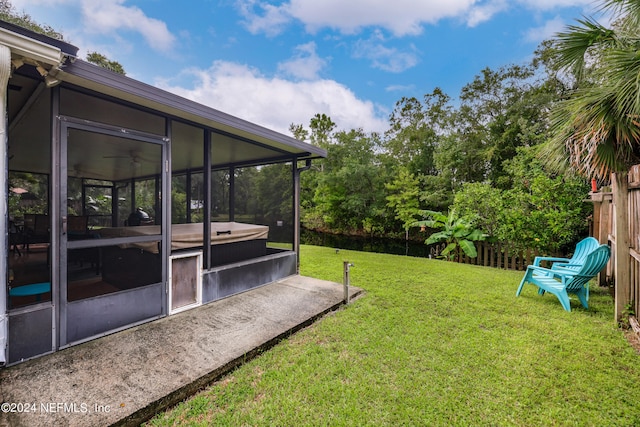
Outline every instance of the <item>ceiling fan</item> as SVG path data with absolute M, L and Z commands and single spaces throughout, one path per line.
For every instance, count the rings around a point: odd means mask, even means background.
M 68 169 L 68 175 L 77 178 L 85 178 L 104 179 L 109 178 L 103 174 L 97 173 L 95 169 L 86 169 L 79 163 L 77 163 Z
M 139 167 L 141 163 L 143 160 L 138 150 L 131 150 L 128 155 L 111 155 L 103 156 L 104 159 L 112 158 L 117 159 L 119 158 L 124 159 L 130 159 L 131 164 L 135 167 Z

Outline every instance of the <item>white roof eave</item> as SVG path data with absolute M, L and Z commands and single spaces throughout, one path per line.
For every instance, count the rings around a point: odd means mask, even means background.
M 17 56 L 21 57 L 56 67 L 60 65 L 65 60 L 65 56 L 59 48 L 10 31 L 0 27 L 0 44 L 4 45 L 10 48 L 11 52 Z

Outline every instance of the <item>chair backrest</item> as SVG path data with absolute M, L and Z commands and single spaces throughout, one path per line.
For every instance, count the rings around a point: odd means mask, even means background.
M 610 256 L 610 246 L 603 244 L 588 254 L 585 259 L 583 265 L 567 284 L 565 289 L 570 290 L 574 289 L 576 290 L 580 289 L 586 283 L 593 278 L 605 267 L 609 260 Z
M 598 248 L 600 244 L 596 238 L 592 237 L 588 237 L 577 243 L 574 254 L 572 255 L 570 263 L 573 264 L 581 264 L 592 251 Z

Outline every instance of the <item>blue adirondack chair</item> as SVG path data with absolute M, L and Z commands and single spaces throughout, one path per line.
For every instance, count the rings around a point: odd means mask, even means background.
M 579 242 L 576 246 L 575 250 L 571 258 L 551 257 L 535 257 L 533 265 L 539 267 L 542 261 L 547 261 L 552 262 L 552 266 L 550 267 L 552 270 L 569 271 L 573 271 L 577 270 L 582 266 L 587 255 L 600 246 L 598 240 L 592 237 L 587 237 Z
M 577 295 L 583 307 L 588 308 L 589 289 L 588 282 L 598 274 L 606 265 L 610 257 L 610 248 L 606 245 L 601 245 L 589 253 L 585 258 L 581 267 L 575 270 L 554 270 L 532 265 L 528 266 L 527 270 L 516 292 L 516 296 L 519 296 L 525 283 L 530 283 L 539 287 L 538 293 L 543 296 L 545 292 L 555 294 L 566 311 L 571 311 L 568 293 L 573 293 Z

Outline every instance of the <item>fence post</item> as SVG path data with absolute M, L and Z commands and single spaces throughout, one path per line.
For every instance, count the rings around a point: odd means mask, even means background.
M 615 321 L 620 320 L 626 306 L 630 303 L 631 294 L 630 271 L 629 231 L 628 218 L 628 173 L 624 172 L 612 173 L 612 186 L 615 211 L 615 228 L 614 232 L 616 240 L 615 251 Z
M 509 269 L 509 265 L 508 250 L 508 246 L 505 246 L 504 249 L 504 257 L 503 261 L 504 269 Z
M 611 225 L 611 218 L 610 217 L 612 201 L 612 193 L 593 193 L 592 198 L 594 201 L 594 228 L 595 236 L 598 240 L 600 244 L 608 244 Z M 608 286 L 608 281 L 611 271 L 611 263 L 600 273 L 598 279 L 599 285 L 603 287 Z M 597 214 L 597 222 L 595 219 Z
M 500 245 L 499 243 L 495 245 L 494 245 L 492 249 L 493 249 L 492 262 L 492 266 L 496 268 L 499 268 L 500 253 L 501 253 L 500 249 Z
M 490 246 L 488 242 L 483 242 L 483 266 L 488 266 L 489 249 L 489 245 Z

